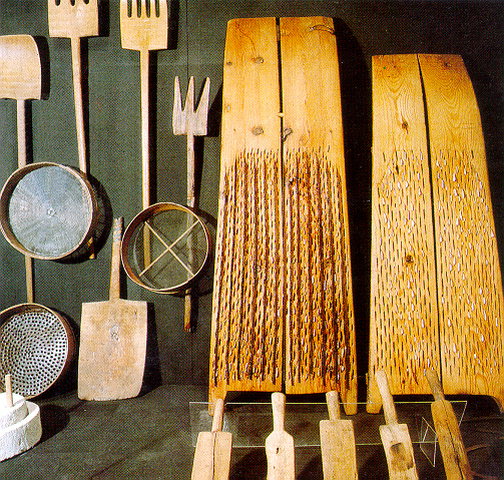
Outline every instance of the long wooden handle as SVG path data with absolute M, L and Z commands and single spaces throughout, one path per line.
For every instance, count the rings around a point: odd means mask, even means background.
M 18 168 L 24 168 L 27 164 L 27 148 L 26 125 L 26 101 L 22 99 L 18 99 L 16 104 L 17 108 L 17 136 L 18 158 Z M 25 277 L 27 297 L 27 303 L 34 303 L 34 285 L 33 264 L 33 260 L 30 256 L 26 255 L 24 256 L 25 264 Z
M 426 370 L 425 375 L 429 384 L 434 397 L 437 401 L 441 400 L 445 400 L 444 394 L 442 388 L 441 383 L 437 374 L 434 370 Z
M 397 424 L 398 422 L 394 403 L 393 398 L 390 392 L 388 381 L 387 377 L 384 371 L 379 370 L 375 372 L 375 376 L 382 399 L 384 412 L 385 420 L 387 424 Z
M 326 393 L 326 399 L 329 415 L 329 419 L 332 421 L 341 419 L 339 400 L 337 391 L 330 391 Z
M 214 412 L 212 424 L 212 432 L 217 432 L 222 430 L 224 411 L 224 401 L 222 398 L 218 398 L 215 402 L 214 408 Z
M 6 406 L 9 408 L 13 406 L 13 397 L 12 386 L 11 375 L 7 374 L 5 377 L 6 398 Z
M 274 428 L 273 426 L 274 431 L 283 431 L 285 423 L 285 410 L 286 398 L 284 393 L 278 392 L 273 392 L 271 398 L 272 402 L 273 420 Z
M 114 219 L 113 232 L 113 239 L 111 259 L 111 270 L 109 294 L 110 300 L 119 299 L 120 297 L 120 273 L 121 263 L 120 258 L 121 240 L 123 229 L 123 217 Z
M 87 155 L 87 148 L 85 124 L 84 104 L 83 99 L 82 63 L 81 41 L 80 37 L 71 37 L 71 44 L 72 65 L 73 75 L 73 83 L 76 125 L 79 163 L 79 168 L 83 174 L 88 174 Z
M 150 118 L 149 83 L 149 50 L 140 50 L 140 64 L 141 98 L 141 122 L 142 136 L 141 140 L 142 144 L 142 208 L 145 209 L 151 204 L 150 193 Z

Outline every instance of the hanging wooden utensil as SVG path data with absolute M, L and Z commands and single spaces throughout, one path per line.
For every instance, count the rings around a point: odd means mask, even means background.
M 390 480 L 418 480 L 418 475 L 415 462 L 412 444 L 408 428 L 406 424 L 399 424 L 396 413 L 393 399 L 389 389 L 387 375 L 380 370 L 375 373 L 375 377 L 382 399 L 386 424 L 379 427 L 381 437 L 387 460 L 389 474 Z
M 222 427 L 224 411 L 224 403 L 223 399 L 217 399 L 214 409 L 214 413 L 211 432 L 200 432 L 198 435 L 192 470 L 191 480 L 225 480 L 229 478 L 230 467 L 232 448 L 232 434 L 229 432 L 222 432 Z
M 321 441 L 322 461 L 324 480 L 356 480 L 358 477 L 358 472 L 356 456 L 356 448 L 353 424 L 352 420 L 342 420 L 340 417 L 340 408 L 337 391 L 329 391 L 326 395 L 329 416 L 329 420 L 323 420 L 319 422 Z
M 432 370 L 427 370 L 425 374 L 430 386 L 435 400 L 431 405 L 431 410 L 434 424 L 446 474 L 447 480 L 472 480 L 473 476 L 461 434 L 458 422 L 451 403 L 445 399 L 440 381 L 436 373 Z
M 179 77 L 176 77 L 174 87 L 174 101 L 172 121 L 174 135 L 187 135 L 187 206 L 193 209 L 197 208 L 198 204 L 198 200 L 196 180 L 196 170 L 194 136 L 203 136 L 207 134 L 207 125 L 209 104 L 210 86 L 210 78 L 206 78 L 200 100 L 195 110 L 194 105 L 194 77 L 190 77 L 184 108 L 182 108 L 182 100 L 180 88 Z M 193 302 L 196 300 L 190 288 L 185 293 L 184 326 L 184 331 L 191 331 L 192 327 L 192 320 Z M 194 245 L 189 244 L 189 255 L 191 260 Z
M 293 437 L 284 429 L 285 411 L 286 396 L 280 392 L 274 392 L 271 396 L 273 416 L 273 430 L 267 438 L 265 444 L 267 460 L 267 480 L 295 480 L 295 454 Z
M 87 400 L 111 400 L 135 397 L 140 393 L 144 374 L 146 354 L 148 307 L 147 302 L 120 299 L 121 284 L 120 279 L 121 272 L 120 249 L 123 224 L 123 218 L 118 218 L 114 222 L 111 262 L 110 300 L 102 302 L 83 303 L 82 308 L 78 370 L 78 397 Z

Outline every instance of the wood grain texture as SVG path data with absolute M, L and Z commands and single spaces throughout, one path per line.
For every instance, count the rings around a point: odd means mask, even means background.
M 275 18 L 239 19 L 229 21 L 227 30 L 224 65 L 221 170 L 212 327 L 210 363 L 210 398 L 225 398 L 225 391 L 275 391 L 281 389 L 283 362 L 282 353 L 284 297 L 283 292 L 283 252 L 282 231 L 280 139 L 280 105 L 278 59 Z
M 395 394 L 419 394 L 428 392 L 428 385 L 424 377 L 424 370 L 431 367 L 439 372 L 439 339 L 436 294 L 436 273 L 426 127 L 420 74 L 416 55 L 373 56 L 372 71 L 373 78 L 372 221 L 370 328 L 370 355 L 368 387 L 368 411 L 376 412 L 380 410 L 381 400 L 374 378 L 374 372 L 380 368 L 387 373 L 391 392 Z
M 228 23 L 224 64 L 223 109 L 219 223 L 217 237 L 210 370 L 210 401 L 232 390 L 279 391 L 284 386 L 287 393 L 314 393 L 336 390 L 341 392 L 347 414 L 356 410 L 355 338 L 350 271 L 350 259 L 337 48 L 331 19 L 320 17 L 303 18 L 235 19 Z
M 446 394 L 490 395 L 496 399 L 502 411 L 504 404 L 504 306 L 501 277 L 481 121 L 474 90 L 461 57 L 456 55 L 419 55 L 419 59 L 425 91 L 430 144 L 436 238 L 438 296 L 442 367 L 442 384 Z
M 338 57 L 332 19 L 321 17 L 280 18 L 283 122 L 283 172 L 284 178 L 286 273 L 286 372 L 285 381 L 287 393 L 310 393 L 340 390 L 344 403 L 356 403 L 357 399 L 354 317 L 352 297 L 348 222 Z

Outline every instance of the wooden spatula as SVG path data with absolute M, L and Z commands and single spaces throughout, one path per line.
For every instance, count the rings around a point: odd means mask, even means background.
M 119 218 L 114 220 L 110 289 L 110 300 L 101 302 L 83 303 L 82 308 L 78 370 L 78 397 L 87 400 L 109 400 L 129 398 L 137 396 L 141 390 L 145 365 L 146 351 L 148 307 L 147 302 L 124 300 L 120 298 L 120 248 L 123 223 L 123 219 Z
M 286 399 L 284 394 L 280 392 L 274 392 L 271 397 L 272 401 L 273 419 L 274 427 L 272 433 L 267 437 L 266 442 L 267 470 L 267 480 L 295 480 L 295 457 L 293 437 L 284 430 L 285 406 Z
M 440 381 L 436 373 L 432 370 L 427 370 L 425 374 L 431 388 L 435 400 L 431 406 L 431 410 L 446 474 L 447 480 L 466 480 L 473 479 L 473 475 L 469 463 L 458 423 L 451 403 L 445 399 Z
M 222 428 L 224 408 L 224 399 L 217 399 L 214 406 L 214 413 L 211 432 L 200 432 L 198 436 L 192 470 L 191 480 L 224 480 L 229 478 L 232 447 L 232 434 L 229 432 L 221 432 Z
M 331 391 L 326 394 L 327 403 L 329 414 L 329 420 L 323 420 L 319 423 L 320 428 L 322 460 L 324 480 L 354 480 L 358 478 L 358 472 L 356 458 L 355 438 L 353 424 L 351 420 L 342 420 L 340 417 L 340 409 L 338 396 L 338 392 Z
M 390 480 L 418 480 L 418 475 L 415 462 L 412 444 L 408 428 L 406 424 L 398 424 L 398 422 L 393 399 L 388 386 L 388 380 L 385 373 L 381 370 L 374 373 L 382 399 L 386 425 L 380 425 L 380 433 L 387 460 Z

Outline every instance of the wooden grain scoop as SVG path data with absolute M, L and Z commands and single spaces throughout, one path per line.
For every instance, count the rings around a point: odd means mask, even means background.
M 351 420 L 342 420 L 340 417 L 340 408 L 338 396 L 338 392 L 331 391 L 326 394 L 327 403 L 329 414 L 329 420 L 323 420 L 319 422 L 320 430 L 323 472 L 325 480 L 354 480 L 358 478 L 358 473 L 356 455 L 355 438 L 353 424 Z
M 284 430 L 285 406 L 286 399 L 284 394 L 279 392 L 274 392 L 271 397 L 272 401 L 273 418 L 274 428 L 266 440 L 267 472 L 267 480 L 295 480 L 295 457 L 293 437 Z
M 390 392 L 386 375 L 383 371 L 377 371 L 375 376 L 382 399 L 386 424 L 379 427 L 381 437 L 387 460 L 390 480 L 418 480 L 418 475 L 413 452 L 413 448 L 407 425 L 405 424 L 398 424 L 393 398 Z
M 229 478 L 230 465 L 232 448 L 232 434 L 229 432 L 221 432 L 222 428 L 224 409 L 224 399 L 217 399 L 214 406 L 214 413 L 211 432 L 200 432 L 198 436 L 192 470 L 191 480 L 224 480 Z
M 108 400 L 129 398 L 137 396 L 141 390 L 145 365 L 146 349 L 148 307 L 147 302 L 124 300 L 120 298 L 120 249 L 123 219 L 118 217 L 114 222 L 111 268 L 110 291 L 110 301 L 87 303 L 82 304 L 82 311 L 78 368 L 78 397 L 87 400 Z
M 431 406 L 432 415 L 446 474 L 447 480 L 466 480 L 473 479 L 473 475 L 469 463 L 458 423 L 451 403 L 445 399 L 440 381 L 436 373 L 432 370 L 427 370 L 425 374 L 431 388 L 435 400 Z

